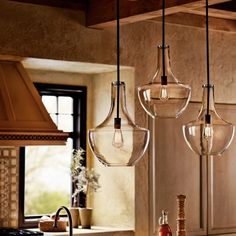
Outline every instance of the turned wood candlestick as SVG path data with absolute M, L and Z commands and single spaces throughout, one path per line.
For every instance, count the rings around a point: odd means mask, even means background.
M 185 216 L 185 204 L 186 196 L 184 195 L 178 195 L 177 198 L 178 211 L 177 214 L 177 228 L 176 235 L 179 236 L 186 236 L 185 221 L 186 221 Z

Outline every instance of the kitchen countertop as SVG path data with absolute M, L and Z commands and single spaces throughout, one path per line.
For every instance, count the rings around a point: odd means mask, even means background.
M 73 228 L 73 236 L 88 236 L 88 234 L 93 234 L 93 236 L 102 236 L 100 235 L 107 236 L 132 236 L 134 235 L 134 231 L 133 229 L 117 228 L 106 227 L 92 226 L 92 228 L 90 229 L 81 229 Z M 68 236 L 69 234 L 68 230 L 67 232 L 44 232 L 44 236 Z M 31 229 L 35 231 L 37 230 L 35 229 Z

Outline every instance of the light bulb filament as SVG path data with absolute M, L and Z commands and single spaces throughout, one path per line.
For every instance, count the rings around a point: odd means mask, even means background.
M 166 85 L 162 85 L 161 87 L 160 94 L 160 99 L 161 101 L 165 101 L 169 99 L 167 88 L 167 86 Z
M 206 124 L 204 128 L 203 134 L 204 138 L 208 140 L 209 139 L 213 137 L 213 133 L 214 133 L 212 125 L 208 124 Z
M 202 152 L 206 154 L 210 154 L 212 150 L 213 146 L 213 135 L 214 137 L 213 125 L 208 123 L 206 123 L 203 127 L 203 134 L 202 132 L 203 139 L 202 148 Z
M 123 135 L 121 129 L 115 129 L 114 135 L 113 136 L 112 145 L 117 148 L 121 148 L 122 147 L 124 143 L 123 139 Z

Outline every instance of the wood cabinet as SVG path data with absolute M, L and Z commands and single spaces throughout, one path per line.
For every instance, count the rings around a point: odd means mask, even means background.
M 169 213 L 169 221 L 174 235 L 176 230 L 176 224 L 177 210 L 176 195 L 183 194 L 187 196 L 186 203 L 186 222 L 188 235 L 198 235 L 232 233 L 236 232 L 236 138 L 233 142 L 228 150 L 224 153 L 222 157 L 208 157 L 208 164 L 206 156 L 201 157 L 193 153 L 188 147 L 184 140 L 182 129 L 182 125 L 191 120 L 196 119 L 201 103 L 191 103 L 183 115 L 177 119 L 159 119 L 154 122 L 152 131 L 155 137 L 153 153 L 154 157 L 151 164 L 155 165 L 152 182 L 153 194 L 151 197 L 151 205 L 152 213 L 151 230 L 158 224 L 158 219 L 161 214 L 161 209 L 167 209 Z M 236 105 L 217 105 L 217 110 L 222 117 L 228 121 L 233 122 L 236 118 Z

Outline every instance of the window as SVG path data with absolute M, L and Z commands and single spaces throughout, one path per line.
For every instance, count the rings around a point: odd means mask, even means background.
M 20 149 L 20 226 L 33 226 L 36 221 L 32 219 L 37 219 L 42 215 L 49 214 L 56 211 L 60 205 L 70 206 L 71 185 L 70 174 L 70 165 L 72 149 L 81 147 L 85 150 L 86 146 L 86 87 L 79 87 L 58 85 L 46 84 L 35 84 L 35 85 L 42 97 L 43 102 L 52 119 L 58 127 L 59 129 L 69 133 L 69 137 L 66 146 L 31 146 Z M 80 200 L 80 204 L 83 205 L 83 201 Z

